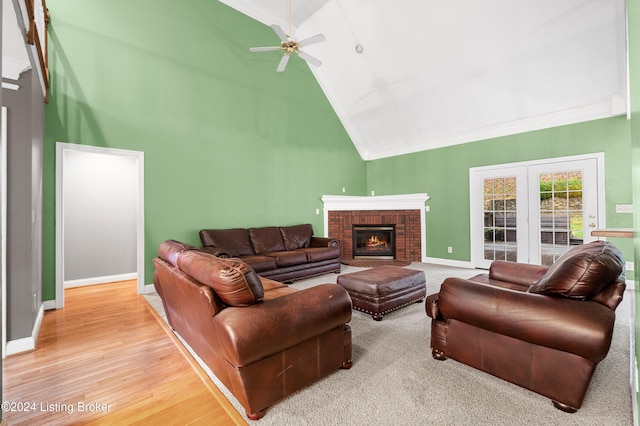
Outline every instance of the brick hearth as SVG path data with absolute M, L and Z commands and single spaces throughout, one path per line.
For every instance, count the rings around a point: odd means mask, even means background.
M 421 210 L 348 210 L 346 211 L 328 211 L 328 236 L 339 240 L 341 247 L 341 260 L 353 260 L 352 225 L 370 225 L 395 224 L 396 260 L 422 262 L 421 233 Z

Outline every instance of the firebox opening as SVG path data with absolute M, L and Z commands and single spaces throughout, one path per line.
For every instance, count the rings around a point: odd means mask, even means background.
M 380 259 L 395 259 L 395 225 L 353 225 L 353 259 L 371 258 Z

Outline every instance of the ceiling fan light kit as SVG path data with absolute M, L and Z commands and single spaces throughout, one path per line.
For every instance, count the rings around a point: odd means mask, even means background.
M 279 38 L 281 42 L 280 46 L 254 47 L 249 49 L 250 52 L 262 52 L 280 50 L 284 51 L 283 55 L 277 67 L 277 72 L 284 72 L 286 68 L 291 53 L 294 53 L 308 63 L 315 66 L 319 66 L 323 63 L 313 56 L 301 50 L 302 47 L 321 42 L 327 40 L 323 34 L 317 34 L 300 41 L 296 41 L 290 37 L 291 31 L 291 1 L 289 0 L 288 7 L 288 15 L 289 35 L 287 35 L 279 25 L 273 24 L 271 27 Z

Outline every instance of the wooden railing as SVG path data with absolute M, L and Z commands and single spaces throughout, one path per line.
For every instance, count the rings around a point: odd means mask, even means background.
M 45 94 L 45 102 L 48 102 L 49 92 L 49 82 L 48 53 L 47 28 L 50 17 L 48 9 L 46 5 L 46 0 L 25 0 L 28 16 L 27 43 L 35 46 L 38 56 L 44 82 Z

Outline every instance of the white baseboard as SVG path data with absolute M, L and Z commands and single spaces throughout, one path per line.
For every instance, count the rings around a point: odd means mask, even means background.
M 148 294 L 155 293 L 156 291 L 155 286 L 152 284 L 145 284 L 144 289 L 144 294 Z
M 56 301 L 54 300 L 49 300 L 47 301 L 43 301 L 43 306 L 45 311 L 47 310 L 51 310 L 56 309 Z
M 459 267 L 461 268 L 474 269 L 472 263 L 468 261 L 463 261 L 447 259 L 440 258 L 424 257 L 423 259 L 423 263 L 431 263 L 446 266 Z
M 70 288 L 84 286 L 114 282 L 120 281 L 131 280 L 137 279 L 138 275 L 134 271 L 133 273 L 121 274 L 108 276 L 96 277 L 64 281 L 63 288 Z
M 636 322 L 636 315 L 635 308 L 636 304 L 635 297 L 635 290 L 629 288 L 629 281 L 627 281 L 627 288 L 624 295 L 629 297 L 630 309 L 629 322 L 630 320 L 630 331 L 629 335 L 630 343 L 629 347 L 630 351 L 630 384 L 632 400 L 632 409 L 634 424 L 637 425 L 639 420 L 638 415 L 638 397 L 639 393 L 638 360 L 636 354 L 636 342 L 635 338 Z
M 36 349 L 35 348 L 35 344 L 37 340 L 42 322 L 43 317 L 44 313 L 44 304 L 41 304 L 36 319 L 32 333 L 31 337 L 24 338 L 8 341 L 6 347 L 6 356 L 11 355 L 32 350 Z

